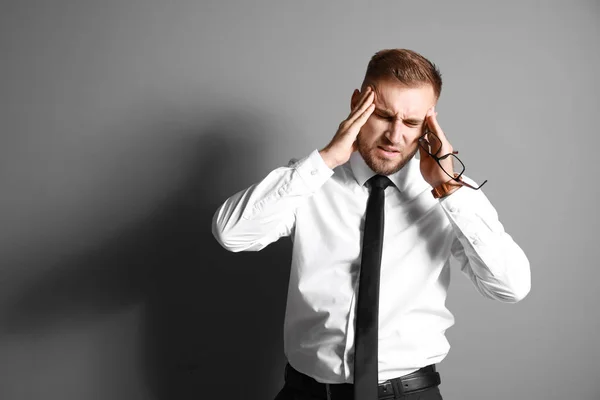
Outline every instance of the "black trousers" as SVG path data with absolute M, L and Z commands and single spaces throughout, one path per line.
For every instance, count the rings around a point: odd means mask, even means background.
M 275 400 L 326 400 L 325 394 L 323 397 L 315 397 L 297 390 L 285 385 L 275 398 Z M 399 400 L 443 400 L 438 387 L 434 387 L 423 391 L 413 393 L 397 398 Z M 344 400 L 354 400 L 352 399 L 341 399 Z
M 322 395 L 318 395 L 318 389 L 315 396 L 315 391 L 302 390 L 301 384 L 293 387 L 286 382 L 283 387 L 274 400 L 327 400 L 327 395 L 324 385 Z M 394 400 L 443 400 L 437 385 L 421 391 L 417 391 L 402 395 L 399 397 L 395 397 Z M 334 397 L 333 395 L 331 400 L 353 400 L 352 396 L 350 393 L 347 398 Z M 313 378 L 304 377 L 314 383 L 316 383 Z M 388 396 L 387 399 L 391 400 Z

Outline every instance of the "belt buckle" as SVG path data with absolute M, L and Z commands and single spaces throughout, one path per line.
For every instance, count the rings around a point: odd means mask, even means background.
M 379 394 L 385 396 L 383 397 L 378 397 L 381 398 L 387 398 L 388 395 L 390 399 L 395 397 L 395 395 L 394 388 L 392 382 L 388 380 L 378 385 L 379 387 Z

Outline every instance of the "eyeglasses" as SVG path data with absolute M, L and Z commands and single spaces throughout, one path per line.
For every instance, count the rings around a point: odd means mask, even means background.
M 442 170 L 453 180 L 460 183 L 465 186 L 475 190 L 479 189 L 488 181 L 486 180 L 480 185 L 476 187 L 460 179 L 465 171 L 465 167 L 461 160 L 455 155 L 457 154 L 450 153 L 439 156 L 440 150 L 441 152 L 442 143 L 438 136 L 428 130 L 418 139 L 419 146 L 425 150 L 430 156 L 434 158 Z M 452 174 L 444 169 L 440 161 L 450 157 L 451 157 L 456 173 Z

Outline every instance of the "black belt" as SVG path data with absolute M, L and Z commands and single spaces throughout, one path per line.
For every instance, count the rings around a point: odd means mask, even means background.
M 378 395 L 379 399 L 392 399 L 407 394 L 425 390 L 437 386 L 441 383 L 440 376 L 436 371 L 435 365 L 429 365 L 418 370 L 410 374 L 383 382 L 378 385 Z M 316 397 L 333 400 L 340 399 L 353 399 L 353 384 L 329 384 L 319 383 L 314 379 L 296 370 L 288 363 L 285 369 L 285 384 L 300 391 L 307 392 Z

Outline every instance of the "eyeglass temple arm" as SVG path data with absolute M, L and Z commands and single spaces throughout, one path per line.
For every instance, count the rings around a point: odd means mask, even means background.
M 488 180 L 485 180 L 483 183 L 476 187 L 464 181 L 460 180 L 460 176 L 452 179 L 454 180 L 461 183 L 462 185 L 470 188 L 475 190 L 479 190 Z

